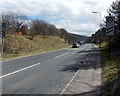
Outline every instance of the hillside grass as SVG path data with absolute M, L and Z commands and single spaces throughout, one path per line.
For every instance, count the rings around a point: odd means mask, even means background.
M 10 59 L 22 56 L 33 55 L 31 54 L 36 54 L 49 51 L 60 49 L 65 48 L 71 46 L 67 43 L 65 43 L 64 39 L 61 38 L 56 36 L 48 36 L 44 39 L 43 37 L 39 35 L 35 36 L 31 41 L 30 36 L 14 35 L 7 35 L 5 38 L 4 51 L 2 55 L 2 60 Z
M 103 96 L 119 96 L 120 94 L 120 56 L 112 56 L 110 61 L 108 58 L 108 48 L 106 47 L 102 47 L 100 48 L 101 62 L 102 69 L 103 83 Z

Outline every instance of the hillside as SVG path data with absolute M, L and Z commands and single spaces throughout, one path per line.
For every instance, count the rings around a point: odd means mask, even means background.
M 19 57 L 20 56 L 21 56 L 33 54 L 44 52 L 54 50 L 63 48 L 71 46 L 67 43 L 65 43 L 64 39 L 59 38 L 61 37 L 53 36 L 48 36 L 44 39 L 41 37 L 43 36 L 37 35 L 33 38 L 33 40 L 30 39 L 30 36 L 14 35 L 7 35 L 5 39 L 4 50 L 3 56 L 2 56 L 4 61 L 4 59 Z
M 87 36 L 83 35 L 79 35 L 71 33 L 69 33 L 70 36 L 74 38 L 71 42 L 73 43 L 79 41 L 83 41 L 84 42 L 89 38 Z

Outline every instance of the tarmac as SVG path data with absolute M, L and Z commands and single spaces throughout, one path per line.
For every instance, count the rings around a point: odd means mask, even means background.
M 72 79 L 68 84 L 65 89 L 60 93 L 62 94 L 73 94 L 73 96 L 86 96 L 90 95 L 88 96 L 100 95 L 101 91 L 102 80 L 101 77 L 102 77 L 101 74 L 100 56 L 99 52 L 99 48 L 95 46 L 91 51 L 91 53 L 86 60 L 86 61 L 83 62 L 83 64 L 78 64 L 80 65 L 80 69 L 77 71 L 75 75 Z

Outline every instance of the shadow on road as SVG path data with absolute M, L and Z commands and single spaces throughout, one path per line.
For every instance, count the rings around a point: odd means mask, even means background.
M 80 65 L 76 63 L 76 64 L 65 65 L 61 70 L 62 71 L 63 71 L 76 72 L 80 67 Z
M 88 59 L 86 61 L 87 56 L 86 58 L 83 59 L 85 60 L 80 60 L 80 57 L 75 58 L 75 62 L 77 63 L 70 64 L 63 66 L 64 67 L 60 70 L 63 71 L 75 72 L 79 69 L 83 70 L 94 69 L 95 69 L 100 67 L 98 63 L 98 61 L 100 58 L 98 52 L 99 51 L 95 49 L 93 50 L 92 50 L 92 53 Z M 86 51 L 80 51 L 77 53 L 87 53 L 91 52 L 90 50 Z
M 87 53 L 91 52 L 91 50 L 87 50 L 85 51 L 80 51 L 76 53 Z
M 77 89 L 81 91 L 79 92 L 78 90 L 78 94 L 74 94 L 71 96 L 89 96 L 87 95 L 92 96 L 102 96 L 104 95 L 100 95 L 100 90 L 102 87 L 102 85 L 98 85 L 100 84 L 97 82 L 101 82 L 97 77 L 93 77 L 93 79 L 96 81 L 94 81 L 96 85 L 94 85 L 91 83 L 89 82 L 93 82 L 88 80 L 91 78 L 86 78 L 91 76 L 89 76 L 91 73 L 88 75 L 86 75 L 88 72 L 96 72 L 96 70 L 97 70 L 101 67 L 100 64 L 100 59 L 99 52 L 97 48 L 95 48 L 94 50 L 93 48 L 91 55 L 90 54 L 89 58 L 86 59 L 85 57 L 83 62 L 83 60 L 80 60 L 80 57 L 77 57 L 75 60 L 76 63 L 71 64 L 63 66 L 64 67 L 60 70 L 62 71 L 73 72 L 77 72 L 77 70 L 85 70 L 81 72 L 83 72 L 81 75 L 84 75 L 84 73 L 85 71 L 85 75 L 86 76 L 81 76 L 80 77 L 80 73 L 76 80 L 73 81 L 76 82 L 71 84 L 73 84 L 72 86 L 74 87 L 71 87 L 75 90 L 77 90 L 75 86 L 76 83 L 78 86 L 82 86 L 80 88 L 83 86 L 83 89 L 81 89 L 83 90 Z M 91 51 L 92 50 L 87 50 L 85 51 L 80 51 L 76 53 L 90 53 Z M 84 91 L 83 92 L 84 87 L 89 88 L 87 89 Z M 95 76 L 99 75 L 98 74 L 98 73 L 93 73 L 96 74 Z M 90 75 L 93 76 L 95 75 Z M 92 71 L 90 70 L 94 70 Z M 73 93 L 75 93 L 74 91 Z M 84 78 L 81 78 L 82 77 Z M 79 80 L 80 79 L 82 80 Z M 79 81 L 76 81 L 77 80 Z

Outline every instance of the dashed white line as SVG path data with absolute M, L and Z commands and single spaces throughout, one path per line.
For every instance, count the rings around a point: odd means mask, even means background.
M 2 76 L 0 76 L 0 80 L 2 78 L 5 78 L 6 77 L 14 74 L 25 70 L 36 66 L 41 64 L 39 63 L 32 65 L 21 69 L 7 74 Z
M 6 77 L 14 74 L 25 70 L 36 66 L 41 64 L 39 63 L 32 65 L 21 69 L 7 74 L 6 75 L 0 76 L 0 80 L 2 78 L 5 78 Z M 55 57 L 53 58 L 58 58 L 69 53 L 68 51 L 67 53 L 65 53 L 61 55 Z
M 65 55 L 69 53 L 70 52 L 67 52 L 63 54 L 55 57 L 53 58 L 58 58 Z
M 62 48 L 60 49 L 49 51 L 36 54 L 34 54 L 26 56 L 17 57 L 13 59 L 5 60 L 0 62 L 5 62 L 14 60 L 21 59 L 28 57 L 30 57 L 43 54 L 51 52 L 60 51 L 58 50 L 68 49 L 66 48 Z

